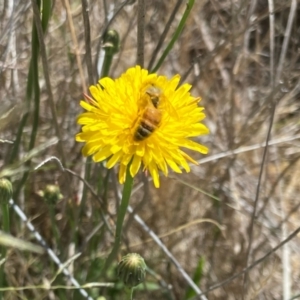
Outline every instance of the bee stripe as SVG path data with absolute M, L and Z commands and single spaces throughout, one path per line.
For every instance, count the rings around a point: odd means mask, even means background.
M 136 131 L 134 136 L 135 140 L 143 140 L 152 134 L 156 128 L 155 126 L 151 125 L 151 124 L 144 121 L 142 121 Z
M 147 138 L 156 130 L 160 123 L 161 119 L 161 113 L 156 107 L 158 103 L 158 99 L 157 101 L 151 99 L 152 101 L 151 105 L 148 105 L 137 120 L 137 126 L 135 127 L 134 140 L 139 141 L 141 141 Z
M 142 120 L 140 124 L 140 127 L 143 128 L 148 131 L 153 132 L 155 130 L 156 126 L 155 127 L 156 123 L 155 125 L 150 123 L 150 122 L 145 121 L 147 120 Z M 155 122 L 153 121 L 152 121 L 153 123 Z
M 141 141 L 148 137 L 152 132 L 142 127 L 139 127 L 137 131 L 135 132 L 134 139 L 138 141 Z

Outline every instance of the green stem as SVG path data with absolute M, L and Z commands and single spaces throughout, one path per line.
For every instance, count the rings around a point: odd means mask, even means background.
M 9 233 L 10 225 L 9 211 L 9 207 L 8 204 L 4 203 L 1 205 L 2 211 L 2 223 L 3 231 Z M 5 276 L 4 267 L 5 263 L 3 263 L 0 267 L 0 286 L 3 287 L 5 286 Z M 1 260 L 4 259 L 5 259 L 7 250 L 5 246 L 2 246 L 1 249 Z M 0 292 L 0 299 L 3 299 L 3 294 L 4 293 Z
M 38 64 L 39 52 L 40 46 L 37 33 L 37 28 L 33 19 L 32 31 L 31 54 L 32 52 L 31 58 L 28 76 L 29 79 L 27 83 L 26 93 L 27 105 L 27 109 L 29 110 L 32 99 L 34 93 L 34 109 L 32 126 L 28 152 L 34 148 L 38 130 L 39 122 L 40 94 L 39 77 L 38 68 Z M 47 27 L 50 18 L 51 12 L 51 5 L 52 1 L 46 0 L 42 0 L 42 6 L 40 0 L 36 0 L 38 6 L 42 13 L 41 18 L 43 30 L 45 31 Z M 25 126 L 30 112 L 26 112 L 26 113 L 23 117 L 19 128 L 16 142 L 12 151 L 12 154 L 10 158 L 10 162 L 12 163 L 16 157 L 20 144 L 24 126 Z M 25 183 L 29 175 L 29 171 L 26 171 L 23 176 L 16 189 L 14 198 L 17 198 L 19 193 L 21 189 Z M 27 160 L 26 167 L 30 169 L 31 160 Z
M 101 273 L 104 274 L 108 267 L 109 267 L 116 256 L 118 252 L 121 242 L 121 237 L 123 224 L 129 203 L 131 193 L 132 189 L 133 179 L 129 171 L 130 164 L 127 168 L 126 178 L 125 182 L 120 206 L 118 211 L 116 228 L 115 239 L 112 251 L 111 252 L 105 262 L 103 269 L 102 269 Z
M 125 288 L 125 296 L 126 294 L 125 300 L 132 300 L 133 298 L 133 288 Z
M 109 51 L 105 51 L 105 55 L 102 69 L 101 78 L 108 76 L 109 72 L 112 62 L 113 58 L 113 53 L 112 55 Z
M 189 15 L 191 11 L 194 4 L 195 0 L 189 0 L 186 6 L 186 9 L 178 26 L 171 40 L 164 51 L 158 62 L 155 67 L 151 70 L 151 73 L 153 73 L 157 71 L 158 70 L 173 47 L 175 43 L 178 39 L 183 29 Z
M 56 244 L 56 247 L 61 250 L 60 247 L 60 243 L 59 232 L 56 221 L 55 217 L 55 213 L 54 206 L 53 204 L 48 204 L 49 212 L 51 221 L 51 225 L 52 229 Z
M 39 48 L 39 44 L 36 29 L 34 22 L 33 21 L 32 38 L 32 56 L 30 66 L 30 71 L 32 75 L 31 87 L 27 87 L 27 95 L 28 101 L 32 101 L 32 92 L 34 92 L 34 109 L 32 126 L 30 140 L 29 144 L 28 151 L 32 150 L 34 147 L 37 134 L 39 119 L 40 90 L 38 75 L 38 64 Z M 25 171 L 22 178 L 18 184 L 15 191 L 14 197 L 17 198 L 19 193 L 21 189 L 25 183 L 29 175 L 29 171 Z M 31 160 L 26 161 L 26 166 L 29 170 L 31 164 Z

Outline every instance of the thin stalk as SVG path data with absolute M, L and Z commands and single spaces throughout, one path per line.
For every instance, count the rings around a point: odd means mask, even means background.
M 34 65 L 34 61 L 38 61 L 38 56 L 39 42 L 38 44 L 36 29 L 33 20 L 32 29 L 31 54 L 32 52 L 27 78 L 28 78 L 27 82 L 26 91 L 26 105 L 25 109 L 26 111 L 21 120 L 19 124 L 18 130 L 11 153 L 8 160 L 10 164 L 14 162 L 17 156 L 23 132 L 29 116 L 30 104 L 32 97 L 33 90 L 34 84 L 34 73 L 33 69 Z
M 3 203 L 1 208 L 2 212 L 2 223 L 3 231 L 9 233 L 10 225 L 9 211 L 9 207 L 8 204 L 4 203 Z
M 56 247 L 60 249 L 60 243 L 59 232 L 56 221 L 55 216 L 54 206 L 51 202 L 51 204 L 48 204 L 49 211 L 51 223 L 52 231 L 55 239 L 56 245 Z
M 108 182 L 109 184 L 109 179 L 111 175 L 112 171 L 112 169 L 107 169 L 106 173 L 104 178 L 102 178 L 101 182 L 99 182 L 97 187 L 98 195 L 102 189 L 103 190 L 102 194 L 102 198 L 104 203 L 104 208 L 107 213 L 107 208 L 109 187 Z
M 83 209 L 85 206 L 85 204 L 87 196 L 88 189 L 86 185 L 84 183 L 83 187 L 81 199 L 80 204 L 79 213 L 79 217 L 80 219 L 83 215 Z M 91 164 L 92 160 L 91 157 L 88 157 L 85 161 L 84 179 L 84 180 L 88 182 L 90 181 L 91 173 Z
M 41 58 L 43 69 L 46 89 L 48 96 L 49 103 L 51 111 L 55 132 L 59 140 L 58 147 L 58 151 L 60 152 L 62 164 L 66 166 L 66 161 L 61 134 L 61 128 L 58 123 L 58 120 L 56 110 L 56 106 L 54 100 L 50 79 L 50 73 L 48 65 L 48 61 L 45 43 L 44 39 L 44 35 L 45 27 L 43 27 L 44 7 L 42 13 L 42 21 L 40 15 L 40 11 L 38 6 L 35 1 L 36 0 L 31 0 L 33 10 L 33 14 L 39 43 L 40 49 Z M 44 3 L 47 3 L 47 0 L 44 0 Z
M 30 65 L 27 77 L 28 78 L 27 82 L 26 95 L 26 101 L 25 112 L 21 119 L 13 146 L 10 154 L 8 160 L 9 164 L 12 164 L 16 159 L 21 141 L 22 135 L 24 131 L 24 128 L 27 122 L 27 120 L 29 116 L 30 100 L 32 96 L 32 84 L 33 80 L 32 67 L 31 68 L 32 63 L 30 61 Z M 32 34 L 33 36 L 33 31 Z M 32 57 L 31 60 L 32 62 Z
M 38 67 L 39 47 L 39 43 L 35 24 L 33 19 L 32 30 L 32 37 L 31 48 L 32 54 L 31 58 L 29 74 L 31 75 L 31 81 L 27 83 L 26 96 L 28 102 L 32 101 L 32 94 L 34 94 L 34 107 L 32 127 L 28 151 L 32 150 L 34 147 L 37 134 L 38 126 L 39 114 L 40 92 L 39 82 L 38 77 Z M 26 171 L 23 175 L 22 179 L 18 184 L 15 191 L 14 195 L 17 199 L 19 193 L 21 189 L 25 183 L 29 175 L 29 171 Z M 30 168 L 31 160 L 28 160 L 25 167 Z M 28 116 L 28 112 L 24 116 L 24 120 L 27 121 Z M 38 3 L 39 7 L 40 9 L 40 3 Z M 24 121 L 24 127 L 25 123 Z
M 183 2 L 183 0 L 177 0 L 177 2 L 170 16 L 168 21 L 165 26 L 163 33 L 162 33 L 155 49 L 153 52 L 147 69 L 149 70 L 152 69 L 153 65 L 158 54 L 168 33 L 171 27 L 172 22 L 173 22 L 178 11 L 180 7 Z
M 109 51 L 105 49 L 104 63 L 103 61 L 103 63 L 101 76 L 102 78 L 108 76 L 110 68 L 112 63 L 113 57 L 114 54 L 113 54 Z
M 127 168 L 126 180 L 125 180 L 123 192 L 120 206 L 118 211 L 116 228 L 114 245 L 112 250 L 105 262 L 104 266 L 101 272 L 103 274 L 104 274 L 108 267 L 109 267 L 116 256 L 120 247 L 121 243 L 121 237 L 124 219 L 128 207 L 131 194 L 133 181 L 133 177 L 131 175 L 129 169 L 129 165 Z
M 171 40 L 164 51 L 158 62 L 155 67 L 151 70 L 151 73 L 153 73 L 157 71 L 158 70 L 173 47 L 175 43 L 178 39 L 184 27 L 188 17 L 191 11 L 194 4 L 195 0 L 189 0 L 187 4 L 186 9 L 174 34 Z
M 160 248 L 166 255 L 175 266 L 180 274 L 184 277 L 183 278 L 193 290 L 197 295 L 197 299 L 206 300 L 207 300 L 206 296 L 202 292 L 198 286 L 194 282 L 182 267 L 175 257 L 172 254 L 168 249 L 161 241 L 159 238 L 146 224 L 136 213 L 134 216 L 135 221 L 139 223 L 139 224 L 144 230 L 144 231 L 148 233 L 153 240 Z M 129 213 L 133 213 L 133 210 L 129 205 L 128 210 Z
M 89 23 L 89 8 L 88 1 L 86 0 L 81 0 L 82 6 L 82 12 L 84 27 L 85 44 L 86 60 L 87 69 L 88 73 L 89 83 L 92 84 L 94 80 L 93 79 L 92 57 L 91 44 L 90 21 Z
M 138 0 L 138 4 L 137 29 L 137 65 L 140 65 L 143 69 L 144 65 L 144 45 L 145 25 L 145 0 Z
M 3 231 L 9 233 L 10 223 L 9 212 L 9 208 L 8 203 L 4 202 L 6 201 L 0 201 L 3 202 L 1 206 L 2 214 L 2 225 Z M 4 287 L 5 280 L 5 276 L 4 267 L 5 263 L 3 263 L 0 268 L 0 287 Z M 1 259 L 5 259 L 7 251 L 6 247 L 2 245 L 1 250 Z M 0 292 L 0 299 L 3 299 L 3 294 L 4 293 Z
M 279 249 L 285 244 L 287 243 L 294 238 L 300 233 L 300 227 L 299 227 L 294 231 L 289 235 L 289 236 L 268 252 L 266 254 L 255 261 L 250 265 L 244 268 L 244 269 L 230 277 L 209 287 L 208 289 L 199 295 L 190 299 L 190 300 L 194 300 L 198 299 L 198 296 L 201 296 L 206 294 L 214 290 L 226 285 L 231 282 L 245 273 L 250 271 L 251 270 L 256 266 L 266 261 L 266 259 L 276 252 Z
M 127 288 L 123 289 L 125 290 L 125 300 L 132 300 L 133 298 L 133 288 Z
M 40 100 L 40 89 L 39 82 L 38 63 L 40 44 L 38 39 L 38 35 L 36 25 L 34 21 L 33 21 L 31 50 L 32 52 L 29 73 L 29 79 L 27 85 L 26 92 L 26 96 L 28 104 L 28 107 L 32 98 L 32 94 L 34 93 L 34 109 L 32 127 L 29 145 L 28 152 L 34 148 L 37 135 L 39 122 Z M 42 22 L 42 30 L 45 31 L 47 27 L 50 18 L 51 12 L 51 1 L 43 0 L 42 7 L 42 16 L 41 14 Z M 21 125 L 19 128 L 17 138 L 18 142 L 16 146 L 13 150 L 13 154 L 10 158 L 10 163 L 15 159 L 20 142 L 22 134 L 23 128 L 25 125 L 30 112 L 27 112 L 24 116 L 22 120 Z M 16 188 L 15 196 L 17 197 L 22 187 L 25 183 L 29 175 L 29 171 L 24 173 L 24 174 L 20 182 Z M 30 169 L 31 160 L 27 160 L 26 167 Z M 37 0 L 37 3 L 39 10 L 41 6 L 40 0 Z
M 106 22 L 104 26 L 101 31 L 99 41 L 96 47 L 96 57 L 99 58 L 100 54 L 102 41 L 103 37 L 115 19 L 119 14 L 122 10 L 131 0 L 125 0 L 127 1 L 123 1 L 119 6 L 116 6 L 112 5 L 113 8 L 108 11 L 106 3 L 106 1 L 102 1 L 104 2 L 103 8 L 104 7 L 105 14 L 106 18 Z M 98 72 L 98 62 L 96 62 L 95 65 L 95 73 L 99 75 L 96 76 L 99 76 L 100 72 Z
M 8 160 L 10 164 L 14 162 L 17 156 L 22 136 L 27 120 L 29 116 L 30 104 L 32 96 L 34 84 L 33 71 L 33 65 L 32 67 L 33 62 L 38 60 L 38 55 L 37 55 L 39 47 L 35 27 L 33 22 L 32 34 L 31 51 L 32 54 L 30 62 L 29 69 L 27 77 L 26 96 L 26 107 L 24 104 L 25 111 L 26 111 L 21 120 L 19 124 L 18 130 L 14 144 Z M 49 19 L 51 9 L 52 1 L 44 0 L 43 5 L 43 11 L 42 15 L 43 21 L 43 26 L 44 30 L 46 29 Z M 38 1 L 38 5 L 40 8 L 40 0 L 36 0 Z
M 246 267 L 248 267 L 250 263 L 250 259 L 252 252 L 253 232 L 255 220 L 257 216 L 257 210 L 259 199 L 260 193 L 260 189 L 262 182 L 262 177 L 266 160 L 267 152 L 268 154 L 269 140 L 270 140 L 273 126 L 277 104 L 277 100 L 275 98 L 270 109 L 270 118 L 269 125 L 266 138 L 265 147 L 263 154 L 262 160 L 258 177 L 258 181 L 256 189 L 254 204 L 249 227 L 248 232 L 249 230 L 249 242 L 247 252 Z M 286 56 L 288 45 L 290 40 L 291 32 L 295 14 L 297 7 L 297 0 L 292 0 L 290 10 L 288 21 L 285 32 L 283 44 L 281 52 L 278 66 L 275 78 L 275 84 L 279 82 L 282 74 L 283 66 Z M 245 272 L 243 286 L 244 291 L 247 283 L 248 277 L 247 272 Z M 275 92 L 272 90 L 272 94 Z
M 64 2 L 66 10 L 68 23 L 70 30 L 71 35 L 74 46 L 75 54 L 76 59 L 79 73 L 80 78 L 82 87 L 85 93 L 87 90 L 86 84 L 85 82 L 83 69 L 82 64 L 81 54 L 80 54 L 78 41 L 74 26 L 69 0 L 64 0 Z

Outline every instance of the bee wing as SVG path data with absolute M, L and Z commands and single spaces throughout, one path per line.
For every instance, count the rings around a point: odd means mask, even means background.
M 179 116 L 175 108 L 171 102 L 165 97 L 163 106 L 165 106 L 165 109 L 170 112 L 170 113 L 173 117 L 174 115 L 176 119 L 179 120 Z

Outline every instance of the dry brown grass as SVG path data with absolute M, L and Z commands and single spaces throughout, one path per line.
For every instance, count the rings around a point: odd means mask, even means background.
M 192 277 L 200 258 L 205 260 L 202 278 L 198 284 L 202 292 L 237 273 L 247 266 L 251 226 L 264 147 L 213 159 L 216 154 L 266 142 L 274 102 L 276 106 L 271 138 L 277 142 L 267 148 L 253 228 L 249 265 L 269 251 L 299 226 L 300 157 L 299 150 L 299 77 L 300 73 L 299 46 L 300 11 L 297 7 L 279 79 L 277 73 L 287 24 L 290 18 L 291 1 L 275 1 L 275 35 L 270 34 L 268 0 L 262 0 L 252 7 L 255 1 L 201 0 L 196 2 L 185 29 L 158 73 L 169 75 L 180 73 L 186 82 L 193 84 L 192 94 L 200 95 L 207 114 L 206 123 L 212 132 L 208 137 L 201 137 L 201 143 L 208 145 L 212 159 L 192 169 L 191 173 L 178 177 L 162 178 L 161 189 L 143 187 L 141 175 L 134 180 L 138 190 L 133 194 L 130 204 L 147 225 L 158 235 L 170 233 L 161 240 L 179 261 L 183 269 Z M 99 213 L 100 204 L 89 194 L 80 219 L 78 202 L 82 187 L 78 178 L 61 172 L 55 163 L 49 163 L 42 169 L 31 172 L 24 188 L 16 201 L 20 204 L 52 248 L 56 250 L 63 261 L 69 259 L 71 246 L 75 243 L 75 252 L 84 251 L 74 264 L 74 275 L 81 283 L 105 280 L 96 276 L 101 264 L 94 256 L 105 257 L 114 239 L 102 226 L 87 243 L 85 239 L 101 221 Z M 74 135 L 79 131 L 75 118 L 81 111 L 79 104 L 85 84 L 89 86 L 86 64 L 83 18 L 80 0 L 71 2 L 72 17 L 79 48 L 75 49 L 66 16 L 64 1 L 56 1 L 45 38 L 52 92 L 56 107 L 67 167 L 79 175 L 83 173 L 84 163 L 80 153 L 80 145 L 75 142 Z M 11 18 L 7 0 L 0 4 L 0 70 L 1 114 L 17 104 L 16 114 L 1 129 L 0 138 L 14 141 L 21 116 L 28 109 L 31 115 L 34 109 L 25 107 L 25 92 L 31 51 L 32 9 L 30 3 L 22 1 L 14 7 Z M 207 299 L 284 299 L 283 286 L 290 287 L 291 296 L 300 293 L 299 239 L 295 237 L 248 273 L 246 284 L 242 275 L 207 294 Z M 184 299 L 188 285 L 168 258 L 136 221 L 132 220 L 125 230 L 123 253 L 131 251 L 140 253 L 157 277 L 148 276 L 149 282 L 161 278 L 170 288 L 166 294 L 164 286 L 157 290 L 136 292 L 136 299 Z M 40 257 L 10 249 L 6 264 L 7 285 L 16 287 L 41 284 L 55 275 L 56 269 L 46 255 Z M 121 39 L 121 48 L 113 61 L 110 76 L 117 77 L 136 62 L 136 3 L 123 7 L 110 26 L 118 31 Z M 146 14 L 145 61 L 147 66 L 176 1 L 156 1 L 147 1 Z M 104 2 L 108 5 L 120 5 L 120 1 L 99 1 L 91 0 L 89 4 L 89 17 L 91 28 L 91 49 L 95 82 L 97 77 L 95 72 L 105 20 Z M 39 125 L 36 147 L 56 135 L 41 62 L 39 66 L 41 94 Z M 55 240 L 48 207 L 38 195 L 38 191 L 56 182 L 65 198 L 55 206 L 59 241 Z M 65 296 L 59 292 L 36 290 L 20 292 L 5 292 L 5 299 L 81 299 L 79 295 L 69 293 Z M 110 226 L 115 218 L 115 174 L 109 179 L 107 195 L 100 187 L 99 193 L 105 200 L 103 210 L 111 215 Z M 12 215 L 11 230 L 14 235 L 30 240 L 30 234 L 16 216 Z M 62 157 L 56 146 L 51 146 L 33 159 L 32 168 L 49 156 Z M 27 153 L 32 118 L 29 118 L 23 134 L 19 159 Z M 107 173 L 102 167 L 93 165 L 90 183 L 96 191 L 99 178 Z M 0 149 L 0 166 L 8 167 L 8 157 L 13 145 L 4 143 Z M 185 8 L 183 3 L 168 34 L 169 40 Z M 193 222 L 202 219 L 211 219 L 222 226 L 223 231 L 211 222 Z M 274 53 L 270 49 L 270 35 L 275 41 Z M 94 290 L 94 295 L 107 294 L 107 290 Z M 12 178 L 15 185 L 23 174 L 19 173 Z M 273 71 L 270 62 L 270 55 L 274 55 L 275 67 Z M 76 52 L 81 56 L 82 66 L 77 65 Z M 84 71 L 84 84 L 79 74 L 79 67 Z M 61 284 L 64 280 L 61 274 L 54 283 Z M 216 200 L 202 193 L 200 189 L 215 196 Z M 110 294 L 106 299 L 123 299 Z M 288 278 L 282 275 L 290 268 Z M 284 251 L 289 251 L 288 256 L 284 258 Z M 91 269 L 95 274 L 87 275 Z M 272 78 L 279 80 L 272 84 Z

